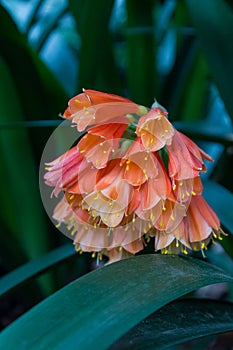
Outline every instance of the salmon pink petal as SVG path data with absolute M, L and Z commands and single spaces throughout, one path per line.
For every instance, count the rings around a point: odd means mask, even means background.
M 120 159 L 112 159 L 114 160 L 110 160 L 105 167 L 105 168 L 99 170 L 97 174 L 96 183 L 96 189 L 101 190 L 107 187 L 112 184 L 122 171 L 122 168 L 120 164 Z
M 172 243 L 175 238 L 173 234 L 171 233 L 169 233 L 169 234 L 163 231 L 159 232 L 158 231 L 155 235 L 154 245 L 155 251 L 160 250 L 161 250 L 167 247 Z
M 98 125 L 89 129 L 87 133 L 91 133 L 93 135 L 97 135 L 102 137 L 106 139 L 113 139 L 111 138 L 117 139 L 121 138 L 124 132 L 127 127 L 128 123 L 122 123 L 118 122 L 120 123 L 109 123 Z M 128 118 L 125 119 L 128 121 Z
M 132 194 L 131 199 L 128 205 L 127 210 L 128 215 L 130 215 L 136 211 L 136 210 L 140 205 L 142 198 L 142 197 L 141 193 L 140 188 L 136 188 L 134 187 L 132 191 Z
M 95 168 L 99 169 L 104 168 L 108 161 L 114 149 L 118 147 L 117 142 L 114 140 L 107 140 L 104 138 L 100 136 L 89 134 L 87 134 L 79 141 L 78 146 L 80 153 L 84 155 L 84 156 L 87 161 L 92 163 Z
M 58 189 L 62 189 L 67 188 L 73 185 L 77 180 L 80 167 L 83 161 L 83 156 L 79 152 L 75 146 L 73 148 L 52 162 L 47 164 L 47 172 L 44 176 L 45 182 L 47 185 L 55 187 L 55 194 L 59 193 Z
M 179 202 L 185 202 L 190 201 L 192 196 L 195 196 L 201 194 L 203 190 L 203 186 L 199 175 L 198 177 L 178 181 L 174 181 L 173 189 L 176 197 Z
M 108 102 L 110 103 L 105 103 L 91 106 L 84 109 L 73 114 L 72 115 L 72 123 L 77 124 L 77 128 L 80 132 L 86 129 L 88 126 L 110 122 L 114 124 L 114 120 L 116 117 L 118 121 L 124 123 L 126 114 L 137 113 L 138 111 L 138 106 L 132 103 Z M 120 120 L 119 116 L 122 116 L 122 120 Z M 128 124 L 131 122 L 129 118 Z
M 153 151 L 157 151 L 162 148 L 166 145 L 170 145 L 173 137 L 174 131 L 173 127 L 166 117 L 167 113 L 163 111 L 159 108 L 152 108 L 149 112 L 140 118 L 136 131 L 137 135 L 141 137 L 143 144 L 146 150 Z
M 109 258 L 109 259 L 107 263 L 108 264 L 124 259 L 128 258 L 133 255 L 134 254 L 132 254 L 125 250 L 121 247 L 117 247 L 119 248 L 114 248 L 107 250 L 102 253 L 106 254 Z
M 104 103 L 114 102 L 129 103 L 134 103 L 129 100 L 125 98 L 115 95 L 101 92 L 93 90 L 88 90 L 83 89 L 83 93 L 77 95 L 70 99 L 67 110 L 65 112 L 64 117 L 68 118 L 73 114 L 80 110 L 82 110 L 89 107 L 93 105 L 96 105 Z
M 206 171 L 206 169 L 203 161 L 203 157 L 209 160 L 213 159 L 207 155 L 194 143 L 181 133 L 176 130 L 171 144 L 167 146 L 169 159 L 168 168 L 170 177 L 175 179 L 179 181 L 180 180 L 188 179 L 193 178 L 198 176 L 200 172 Z
M 193 242 L 205 240 L 212 232 L 214 230 L 219 232 L 220 224 L 219 219 L 212 209 L 209 206 L 202 196 L 193 197 L 188 210 L 188 216 L 189 222 L 188 220 L 190 231 L 190 241 Z
M 135 254 L 142 250 L 143 250 L 144 247 L 143 242 L 141 239 L 138 239 L 130 243 L 123 246 L 125 250 L 126 250 L 132 254 Z

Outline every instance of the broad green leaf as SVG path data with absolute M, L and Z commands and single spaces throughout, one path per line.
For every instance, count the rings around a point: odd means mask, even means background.
M 115 350 L 119 349 L 124 350 L 153 350 L 161 350 L 188 341 L 202 337 L 226 332 L 233 331 L 233 303 L 210 300 L 185 299 L 187 300 L 177 300 L 165 306 L 146 319 L 141 322 L 115 343 L 109 350 Z
M 23 350 L 32 348 L 36 350 L 41 349 L 71 349 L 88 350 L 94 348 L 99 350 L 106 349 L 115 341 L 143 319 L 169 302 L 198 288 L 212 283 L 233 282 L 233 278 L 227 275 L 220 269 L 202 261 L 188 257 L 169 256 L 153 254 L 137 256 L 117 262 L 96 270 L 82 277 L 51 296 L 29 311 L 3 331 L 0 335 L 0 342 L 3 348 Z
M 15 269 L 11 272 L 1 278 L 0 279 L 0 296 L 1 296 L 10 291 L 14 288 L 17 287 L 26 281 L 41 274 L 51 268 L 73 256 L 76 252 L 72 244 L 68 244 L 61 247 L 55 249 L 45 254 L 40 257 L 25 264 Z
M 233 67 L 232 63 L 233 59 L 233 47 L 232 43 L 233 33 L 233 11 L 226 1 L 222 0 L 204 0 L 206 1 L 198 0 L 195 1 L 191 0 L 185 0 L 192 19 L 193 24 L 197 31 L 197 34 L 199 38 L 210 69 L 213 77 L 217 85 L 222 98 L 232 119 L 233 117 L 233 101 L 232 97 L 233 83 Z

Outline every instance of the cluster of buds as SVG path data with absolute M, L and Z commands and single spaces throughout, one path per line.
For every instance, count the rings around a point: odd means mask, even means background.
M 221 238 L 222 231 L 218 217 L 206 202 L 202 195 L 203 186 L 199 174 L 206 171 L 204 160 L 213 161 L 210 157 L 185 135 L 175 129 L 167 118 L 167 112 L 158 106 L 150 109 L 136 104 L 127 99 L 114 95 L 91 90 L 85 90 L 70 100 L 63 117 L 72 121 L 72 125 L 77 127 L 78 132 L 83 132 L 83 135 L 76 145 L 55 160 L 47 164 L 45 176 L 46 184 L 53 187 L 55 196 L 62 192 L 62 198 L 54 209 L 53 218 L 58 222 L 57 226 L 66 225 L 74 242 L 77 252 L 90 252 L 101 259 L 103 254 L 109 257 L 110 261 L 115 261 L 129 256 L 143 250 L 149 240 L 153 239 L 155 251 L 160 250 L 163 254 L 180 253 L 187 254 L 189 250 L 204 251 L 210 241 Z

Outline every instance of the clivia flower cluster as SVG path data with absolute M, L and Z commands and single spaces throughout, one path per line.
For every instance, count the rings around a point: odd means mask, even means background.
M 158 106 L 150 109 L 118 96 L 92 90 L 83 90 L 83 92 L 70 100 L 63 117 L 70 120 L 79 132 L 86 132 L 77 144 L 55 160 L 47 164 L 45 178 L 46 184 L 53 187 L 55 196 L 62 192 L 63 196 L 54 210 L 53 218 L 58 222 L 58 226 L 65 223 L 73 239 L 77 251 L 92 252 L 92 255 L 102 258 L 102 254 L 107 255 L 112 262 L 142 251 L 149 240 L 153 238 L 155 251 L 159 250 L 164 254 L 181 252 L 187 254 L 189 250 L 206 250 L 209 242 L 221 237 L 222 230 L 217 216 L 202 196 L 203 188 L 199 173 L 207 171 L 203 160 L 213 161 L 208 155 L 186 136 L 174 128 L 167 118 L 167 112 Z

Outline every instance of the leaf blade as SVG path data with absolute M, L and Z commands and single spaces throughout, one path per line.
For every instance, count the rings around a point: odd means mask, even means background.
M 145 349 L 150 350 L 161 350 L 174 345 L 202 337 L 221 333 L 231 331 L 233 330 L 233 304 L 231 303 L 212 300 L 185 299 L 187 300 L 177 300 L 167 305 L 149 317 L 145 320 L 141 322 L 117 342 L 109 349 L 114 350 L 120 349 L 123 350 L 141 350 Z
M 36 350 L 47 348 L 52 349 L 73 349 L 78 345 L 81 350 L 93 348 L 105 349 L 131 328 L 147 316 L 169 302 L 195 289 L 208 284 L 227 281 L 232 282 L 233 278 L 224 274 L 220 269 L 196 259 L 152 254 L 154 255 L 142 255 L 123 260 L 92 272 L 82 277 L 51 296 L 31 310 L 1 333 L 0 340 L 2 345 L 6 344 L 13 348 L 17 345 L 18 349 L 32 348 Z
M 0 278 L 0 297 L 12 290 L 13 288 L 17 287 L 26 281 L 41 274 L 52 267 L 53 267 L 65 260 L 71 257 L 76 253 L 72 244 L 67 244 L 53 250 L 45 254 L 40 257 L 29 262 L 15 269 L 6 275 Z

